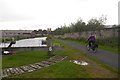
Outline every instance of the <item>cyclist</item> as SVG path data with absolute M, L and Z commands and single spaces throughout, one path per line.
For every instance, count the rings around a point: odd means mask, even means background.
M 93 51 L 95 51 L 95 46 L 92 45 L 95 45 L 96 39 L 96 35 L 93 34 L 95 33 L 90 33 L 92 34 L 88 37 L 87 41 L 88 39 L 89 47 L 92 48 Z

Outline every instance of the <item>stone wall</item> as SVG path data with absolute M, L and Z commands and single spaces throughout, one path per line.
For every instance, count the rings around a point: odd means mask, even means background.
M 56 36 L 56 37 L 69 38 L 81 38 L 79 37 L 83 38 L 87 38 L 93 31 L 95 34 L 97 39 L 98 38 L 114 38 L 112 37 L 117 38 L 118 36 L 119 31 L 120 33 L 120 27 L 116 27 L 114 28 L 106 28 L 101 30 L 91 31 L 79 32 L 69 33 L 65 33 L 65 34 L 61 36 L 60 34 L 60 36 Z

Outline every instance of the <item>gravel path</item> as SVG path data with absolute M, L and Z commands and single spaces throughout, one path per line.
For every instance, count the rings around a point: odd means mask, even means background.
M 118 68 L 118 64 L 119 66 L 118 61 L 118 54 L 115 54 L 111 52 L 105 50 L 99 49 L 98 49 L 97 53 L 93 53 L 92 51 L 88 51 L 85 45 L 78 44 L 73 42 L 69 42 L 62 40 L 60 41 L 62 42 L 76 48 L 86 53 L 87 54 L 88 54 L 93 57 L 100 61 L 104 62 L 104 63 L 109 65 L 115 68 Z

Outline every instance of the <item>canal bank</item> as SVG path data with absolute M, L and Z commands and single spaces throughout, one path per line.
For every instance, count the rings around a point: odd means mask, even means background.
M 12 47 L 11 46 L 10 51 L 14 52 L 25 51 L 48 51 L 48 47 L 47 46 L 43 46 L 41 47 Z M 54 45 L 53 50 L 64 50 L 64 47 L 62 46 L 55 46 Z M 0 50 L 4 51 L 8 48 L 3 47 L 5 48 L 0 48 Z

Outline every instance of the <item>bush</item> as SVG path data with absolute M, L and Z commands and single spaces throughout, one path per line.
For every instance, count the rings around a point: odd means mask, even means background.
M 97 39 L 97 42 L 98 44 L 108 46 L 118 48 L 118 38 L 107 38 L 105 39 Z

